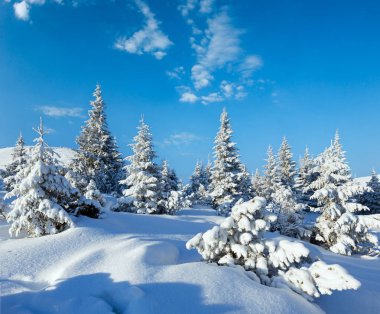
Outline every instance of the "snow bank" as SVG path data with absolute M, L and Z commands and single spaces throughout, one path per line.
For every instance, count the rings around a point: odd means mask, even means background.
M 108 212 L 103 219 L 94 220 L 81 216 L 75 220 L 76 227 L 59 234 L 39 238 L 9 239 L 6 224 L 0 223 L 1 313 L 166 313 L 320 313 L 324 310 L 331 313 L 379 313 L 380 299 L 376 297 L 380 290 L 379 259 L 363 259 L 339 256 L 308 244 L 309 249 L 329 263 L 340 264 L 363 283 L 359 291 L 337 292 L 331 296 L 322 297 L 314 304 L 286 289 L 272 288 L 257 284 L 239 269 L 217 266 L 200 262 L 197 252 L 186 250 L 185 244 L 194 234 L 208 230 L 223 219 L 211 215 L 211 209 L 181 210 L 178 216 L 151 216 Z

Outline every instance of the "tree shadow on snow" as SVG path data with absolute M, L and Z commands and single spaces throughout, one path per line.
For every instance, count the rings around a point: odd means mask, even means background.
M 136 313 L 140 314 L 149 313 L 163 313 L 167 314 L 174 313 L 221 313 L 237 311 L 239 308 L 229 305 L 208 305 L 203 303 L 202 288 L 196 285 L 179 282 L 152 283 L 132 285 L 127 282 L 114 282 L 108 273 L 97 273 L 96 274 L 82 275 L 58 281 L 52 286 L 48 286 L 41 290 L 23 292 L 2 296 L 0 307 L 0 313 L 4 314 L 31 313 L 35 314 L 60 313 L 64 314 L 109 313 Z M 12 279 L 6 282 L 12 283 Z M 13 282 L 16 286 L 20 284 Z

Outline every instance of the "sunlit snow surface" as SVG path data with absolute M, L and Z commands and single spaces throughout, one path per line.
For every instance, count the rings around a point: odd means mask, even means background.
M 335 292 L 332 296 L 323 296 L 313 304 L 292 292 L 282 289 L 265 287 L 251 280 L 240 270 L 201 262 L 196 250 L 187 251 L 184 244 L 196 233 L 207 230 L 220 220 L 211 209 L 184 209 L 175 216 L 158 216 L 108 212 L 99 220 L 82 217 L 76 220 L 76 227 L 60 234 L 38 238 L 8 239 L 8 226 L 3 223 L 0 227 L 1 296 L 1 313 L 319 313 L 323 310 L 329 313 L 378 313 L 380 309 L 380 260 L 339 256 L 309 245 L 313 253 L 322 257 L 327 263 L 339 263 L 363 283 L 358 291 Z
M 175 216 L 162 216 L 107 212 L 98 220 L 82 217 L 75 220 L 76 227 L 60 234 L 38 238 L 9 239 L 8 225 L 0 219 L 0 272 L 1 314 L 16 313 L 171 313 L 318 313 L 380 313 L 380 258 L 347 257 L 340 256 L 309 244 L 305 244 L 314 254 L 330 264 L 339 263 L 363 284 L 357 291 L 334 292 L 332 296 L 324 296 L 311 303 L 291 291 L 263 286 L 250 279 L 239 269 L 218 266 L 201 262 L 196 250 L 187 251 L 184 244 L 198 232 L 204 232 L 222 220 L 212 209 L 183 209 Z M 72 156 L 72 150 L 63 148 L 59 151 L 65 164 Z M 1 159 L 11 152 L 0 149 L 0 166 L 6 163 Z M 279 235 L 267 233 L 270 238 Z

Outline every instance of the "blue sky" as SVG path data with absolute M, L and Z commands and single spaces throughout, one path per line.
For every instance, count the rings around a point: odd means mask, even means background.
M 307 144 L 312 154 L 319 154 L 328 144 L 338 128 L 354 175 L 368 175 L 372 167 L 380 171 L 380 87 L 380 3 L 376 1 L 279 0 L 275 1 L 182 0 L 46 1 L 42 0 L 0 1 L 0 146 L 12 146 L 21 129 L 28 144 L 35 137 L 32 130 L 41 114 L 52 131 L 48 138 L 49 145 L 75 147 L 75 140 L 85 119 L 96 83 L 100 82 L 106 103 L 110 127 L 123 153 L 129 154 L 128 144 L 134 135 L 141 114 L 150 125 L 160 158 L 166 158 L 183 178 L 190 175 L 197 159 L 206 161 L 211 152 L 221 110 L 224 106 L 229 111 L 242 159 L 251 171 L 262 167 L 269 143 L 277 150 L 283 136 L 287 135 L 297 161 Z

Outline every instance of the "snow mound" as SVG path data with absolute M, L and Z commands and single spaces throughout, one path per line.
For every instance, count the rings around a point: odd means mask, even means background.
M 322 297 L 313 304 L 287 289 L 267 287 L 252 281 L 242 269 L 203 263 L 196 252 L 186 250 L 185 243 L 198 232 L 203 232 L 221 221 L 221 217 L 211 216 L 209 209 L 197 210 L 180 210 L 180 216 L 151 216 L 108 212 L 103 219 L 77 218 L 74 222 L 77 227 L 70 229 L 59 234 L 37 238 L 10 239 L 7 232 L 8 225 L 0 223 L 1 313 L 164 313 L 323 313 L 323 311 L 338 313 L 379 313 L 380 299 L 374 297 L 380 286 L 379 260 L 341 257 L 309 244 L 308 248 L 330 263 L 340 264 L 362 282 L 362 287 L 357 291 L 339 292 L 327 297 Z
M 179 255 L 179 251 L 177 247 L 171 243 L 163 242 L 155 243 L 148 246 L 144 248 L 144 261 L 151 265 L 166 265 L 175 264 L 178 260 Z

